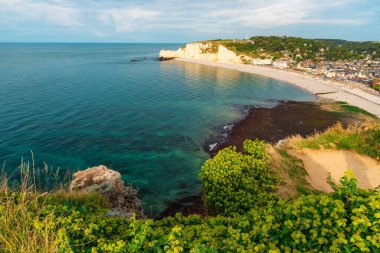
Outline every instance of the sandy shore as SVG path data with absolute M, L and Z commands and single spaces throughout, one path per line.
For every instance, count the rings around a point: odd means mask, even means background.
M 200 64 L 217 67 L 220 67 L 254 74 L 272 78 L 287 82 L 302 88 L 323 98 L 332 99 L 338 101 L 343 101 L 355 106 L 359 107 L 379 117 L 380 117 L 380 96 L 372 94 L 358 88 L 350 87 L 337 83 L 316 78 L 306 74 L 298 73 L 274 68 L 249 65 L 215 62 L 195 59 L 185 58 L 178 58 L 175 60 Z

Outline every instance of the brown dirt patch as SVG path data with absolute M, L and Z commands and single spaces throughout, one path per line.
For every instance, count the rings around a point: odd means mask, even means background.
M 329 172 L 334 182 L 338 183 L 340 178 L 343 176 L 345 171 L 349 170 L 353 171 L 358 181 L 358 186 L 361 188 L 374 188 L 380 185 L 380 163 L 374 159 L 363 155 L 360 155 L 352 151 L 340 150 L 318 150 L 304 149 L 300 150 L 289 150 L 288 153 L 302 160 L 304 164 L 304 167 L 309 174 L 306 178 L 313 188 L 323 191 L 328 192 L 332 191 L 326 180 Z

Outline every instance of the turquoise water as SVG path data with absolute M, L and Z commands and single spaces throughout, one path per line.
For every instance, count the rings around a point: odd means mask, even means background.
M 62 169 L 80 169 L 103 164 L 122 173 L 124 180 L 138 187 L 147 213 L 161 211 L 169 201 L 198 193 L 200 185 L 198 175 L 201 165 L 209 157 L 202 148 L 206 140 L 217 133 L 226 123 L 238 120 L 242 115 L 242 108 L 246 105 L 272 106 L 275 100 L 289 100 L 306 101 L 313 100 L 314 96 L 300 89 L 276 80 L 230 70 L 174 61 L 159 62 L 154 59 L 161 48 L 174 49 L 181 45 L 173 44 L 0 44 L 0 161 L 5 163 L 6 171 L 11 172 L 16 169 L 22 157 L 29 158 L 32 149 L 37 164 L 41 166 L 43 162 Z

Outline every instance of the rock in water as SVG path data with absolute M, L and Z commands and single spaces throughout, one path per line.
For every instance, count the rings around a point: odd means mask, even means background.
M 106 197 L 110 203 L 112 210 L 107 214 L 114 216 L 125 216 L 130 217 L 134 212 L 138 218 L 143 218 L 143 208 L 140 200 L 137 196 L 138 191 L 130 186 L 125 186 L 122 180 L 119 172 L 109 169 L 103 165 L 76 172 L 70 186 L 70 191 L 77 192 L 96 192 Z

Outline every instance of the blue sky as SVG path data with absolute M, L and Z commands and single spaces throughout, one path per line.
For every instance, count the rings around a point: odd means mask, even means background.
M 139 0 L 21 0 L 0 0 L 0 42 L 187 42 L 207 39 L 226 38 L 244 38 L 246 34 L 250 36 L 259 35 L 277 35 L 298 36 L 312 38 L 336 38 L 352 40 L 380 40 L 380 0 L 201 0 L 159 0 L 153 1 Z

